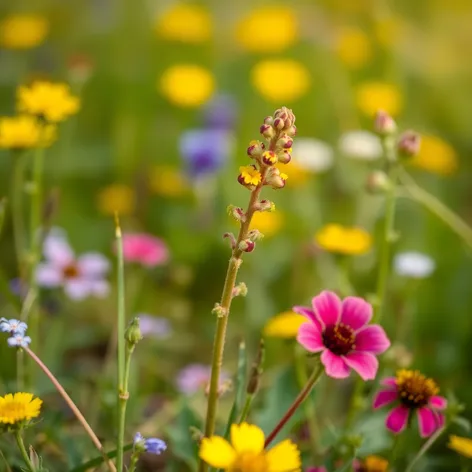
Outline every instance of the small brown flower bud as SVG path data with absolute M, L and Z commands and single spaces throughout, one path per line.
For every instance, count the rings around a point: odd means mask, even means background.
M 409 158 L 413 157 L 418 154 L 421 144 L 421 139 L 419 134 L 413 131 L 408 130 L 401 135 L 397 145 L 397 149 L 399 156 L 405 158 Z
M 293 125 L 286 130 L 286 134 L 291 137 L 294 137 L 296 135 L 297 131 L 297 130 L 296 126 Z
M 283 164 L 287 164 L 291 161 L 292 157 L 291 153 L 291 149 L 286 149 L 277 154 L 278 161 Z
M 127 344 L 127 348 L 133 350 L 136 344 L 141 341 L 143 337 L 140 328 L 139 318 L 135 317 L 130 323 L 127 328 L 125 332 L 125 339 Z
M 265 149 L 265 145 L 261 142 L 256 140 L 252 140 L 254 141 L 251 141 L 248 148 L 247 147 L 247 152 L 248 156 L 253 157 L 251 158 L 259 159 L 264 151 Z
M 374 123 L 374 131 L 381 136 L 389 136 L 397 132 L 397 126 L 394 120 L 389 114 L 382 110 L 378 110 L 375 116 Z
M 239 207 L 237 207 L 233 205 L 229 205 L 227 208 L 227 212 L 229 216 L 231 216 L 237 221 L 239 221 L 244 222 L 246 219 L 246 215 L 243 209 Z
M 238 246 L 241 251 L 249 253 L 253 251 L 255 248 L 255 242 L 250 240 L 251 239 L 246 239 L 242 241 L 241 241 Z
M 272 116 L 266 116 L 264 120 L 264 124 L 269 125 L 273 125 L 274 119 Z
M 270 125 L 265 124 L 260 127 L 260 133 L 267 139 L 272 139 L 275 135 L 275 129 Z
M 273 168 L 270 168 L 267 174 L 265 181 L 265 185 L 269 185 L 270 186 L 274 189 L 279 189 L 284 187 L 287 179 L 289 177 L 285 174 L 280 172 L 280 170 L 275 167 L 271 167 Z
M 276 164 L 277 162 L 277 155 L 272 151 L 264 151 L 262 155 L 262 161 L 265 165 L 270 166 L 272 166 Z
M 261 338 L 258 351 L 250 372 L 249 377 L 247 388 L 246 390 L 249 395 L 254 395 L 257 391 L 259 387 L 260 381 L 263 371 L 263 365 L 265 357 L 265 349 L 264 342 Z
M 248 232 L 248 239 L 254 242 L 263 239 L 264 235 L 258 230 L 257 229 L 253 229 Z
M 235 286 L 232 292 L 232 296 L 235 297 L 240 296 L 245 298 L 248 292 L 247 286 L 244 282 L 240 282 L 237 286 Z
M 276 147 L 279 149 L 288 149 L 292 148 L 293 142 L 293 138 L 285 134 L 278 139 L 276 143 Z
M 257 203 L 255 205 L 256 210 L 260 211 L 261 212 L 266 211 L 270 212 L 275 211 L 275 204 L 268 200 L 265 199 L 261 200 Z
M 273 125 L 275 129 L 279 130 L 279 131 L 284 129 L 285 125 L 285 124 L 284 120 L 280 118 L 276 118 Z
M 367 178 L 365 187 L 368 192 L 373 194 L 382 193 L 386 191 L 390 188 L 390 181 L 387 175 L 382 171 L 374 171 L 369 174 Z

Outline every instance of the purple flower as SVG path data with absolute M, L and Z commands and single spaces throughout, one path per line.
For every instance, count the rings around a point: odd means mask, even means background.
M 227 130 L 234 129 L 237 113 L 235 98 L 228 94 L 220 94 L 211 99 L 204 107 L 203 112 L 203 117 L 204 125 L 209 128 Z
M 11 336 L 7 341 L 9 346 L 12 347 L 21 347 L 26 348 L 31 342 L 31 338 L 20 333 L 16 333 Z
M 105 279 L 105 275 L 109 270 L 109 262 L 103 255 L 94 252 L 86 253 L 78 257 L 76 257 L 65 236 L 55 233 L 51 233 L 45 240 L 43 249 L 45 261 L 39 264 L 36 270 L 36 278 L 38 283 L 41 287 L 50 288 L 63 287 L 67 295 L 72 299 L 77 300 L 81 300 L 91 295 L 101 297 L 105 297 L 109 291 L 109 284 Z
M 211 374 L 211 367 L 207 365 L 194 363 L 196 364 L 190 364 L 183 368 L 179 373 L 176 380 L 178 390 L 187 395 L 191 395 L 206 388 L 209 383 Z M 220 385 L 229 378 L 228 373 L 222 372 L 220 376 Z
M 147 314 L 137 314 L 140 322 L 140 330 L 143 337 L 153 337 L 158 339 L 162 339 L 167 338 L 171 335 L 172 331 L 171 325 L 168 319 Z
M 18 320 L 14 319 L 12 319 L 8 320 L 4 318 L 0 318 L 0 331 L 15 334 L 24 335 L 27 328 L 27 324 Z
M 193 177 L 198 177 L 209 174 L 213 174 L 223 167 L 230 157 L 234 144 L 234 137 L 232 133 L 224 130 L 214 129 L 201 129 L 197 130 L 192 130 L 182 133 L 180 141 L 180 153 L 186 165 L 188 173 Z
M 138 431 L 134 437 L 134 446 L 135 450 L 140 451 L 144 451 L 153 454 L 159 455 L 167 449 L 167 445 L 163 440 L 156 438 L 151 438 L 145 439 Z

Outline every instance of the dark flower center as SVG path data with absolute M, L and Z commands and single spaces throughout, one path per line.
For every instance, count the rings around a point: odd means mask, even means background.
M 324 345 L 332 352 L 337 355 L 345 355 L 354 349 L 355 349 L 355 334 L 353 329 L 349 326 L 343 323 L 327 325 L 322 336 Z
M 63 274 L 64 278 L 69 279 L 78 277 L 79 273 L 79 269 L 77 265 L 73 263 L 70 264 L 63 268 Z
M 418 371 L 404 370 L 397 371 L 396 381 L 398 394 L 401 402 L 408 408 L 420 408 L 427 405 L 431 397 L 437 394 L 439 390 L 434 380 L 426 377 Z

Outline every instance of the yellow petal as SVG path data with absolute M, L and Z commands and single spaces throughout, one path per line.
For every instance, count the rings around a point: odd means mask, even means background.
M 204 438 L 200 446 L 199 457 L 212 467 L 228 469 L 227 468 L 231 467 L 237 456 L 235 451 L 231 445 L 223 438 L 218 436 L 213 436 L 210 438 Z
M 301 466 L 300 453 L 296 445 L 291 440 L 285 440 L 280 443 L 271 449 L 266 453 L 266 457 L 268 465 L 268 472 L 301 472 Z
M 454 450 L 465 457 L 472 458 L 472 439 L 452 435 L 449 437 L 449 441 L 448 447 Z
M 257 426 L 246 423 L 241 423 L 240 425 L 234 424 L 231 427 L 231 442 L 236 452 L 239 454 L 246 452 L 251 452 L 258 454 L 264 450 L 264 440 L 265 440 L 263 431 Z

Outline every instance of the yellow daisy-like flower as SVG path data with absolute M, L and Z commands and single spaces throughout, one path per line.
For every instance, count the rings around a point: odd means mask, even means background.
M 207 41 L 211 38 L 213 26 L 211 16 L 207 9 L 202 6 L 194 4 L 177 4 L 172 6 L 167 10 L 158 19 L 155 26 L 155 30 L 157 35 L 165 40 L 182 42 L 183 43 L 201 43 Z
M 255 53 L 266 53 L 281 52 L 293 44 L 298 38 L 299 25 L 294 10 L 287 6 L 268 5 L 254 9 L 237 24 L 236 31 L 236 41 L 244 50 Z
M 284 216 L 280 211 L 270 212 L 266 211 L 262 212 L 256 211 L 251 220 L 250 229 L 258 229 L 265 237 L 269 237 L 275 235 L 282 227 L 284 223 Z
M 97 206 L 100 212 L 105 215 L 113 215 L 117 213 L 120 215 L 128 215 L 132 214 L 135 208 L 136 200 L 136 196 L 134 190 L 128 185 L 116 183 L 117 184 L 112 184 L 102 189 L 97 196 Z
M 0 46 L 12 49 L 28 49 L 40 45 L 44 40 L 48 32 L 49 27 L 48 22 L 44 17 L 37 15 L 23 15 L 19 14 L 9 16 L 0 22 Z
M 187 193 L 189 189 L 189 185 L 185 177 L 177 168 L 170 166 L 161 166 L 155 166 L 151 171 L 149 181 L 150 190 L 155 194 L 165 197 L 178 197 Z
M 275 102 L 284 102 L 295 101 L 304 95 L 309 89 L 311 80 L 309 72 L 303 64 L 291 59 L 278 59 L 276 60 L 264 60 L 257 63 L 253 68 L 251 72 L 251 79 L 254 87 L 265 99 Z
M 472 439 L 458 436 L 454 435 L 450 435 L 449 440 L 448 447 L 463 456 L 468 458 L 472 458 Z
M 47 121 L 53 123 L 59 122 L 78 112 L 80 105 L 80 101 L 78 97 L 71 95 L 69 85 L 62 83 L 55 83 L 43 81 L 38 81 L 29 86 L 20 86 L 17 91 L 17 107 L 19 111 L 43 118 Z
M 33 394 L 20 392 L 13 394 L 8 394 L 0 398 L 0 423 L 13 425 L 19 422 L 26 421 L 39 416 L 42 402 L 39 398 L 34 398 Z
M 239 425 L 235 424 L 231 425 L 231 443 L 218 436 L 202 439 L 199 455 L 210 466 L 232 472 L 301 472 L 301 466 L 300 453 L 296 445 L 291 440 L 285 440 L 268 450 L 264 450 L 264 432 L 258 427 L 244 422 Z
M 202 104 L 208 100 L 214 92 L 215 86 L 214 78 L 210 71 L 198 65 L 190 64 L 182 64 L 170 67 L 165 71 L 160 78 L 159 84 L 161 92 L 169 101 L 178 106 L 185 107 L 196 107 Z
M 356 99 L 357 105 L 360 111 L 369 117 L 373 117 L 379 109 L 383 110 L 389 114 L 395 116 L 399 114 L 403 107 L 403 99 L 400 90 L 395 85 L 378 81 L 371 81 L 362 83 L 357 87 L 356 94 Z
M 360 255 L 368 252 L 372 245 L 372 239 L 369 233 L 360 228 L 354 227 L 346 227 L 336 224 L 328 224 L 315 234 L 315 240 L 319 246 L 329 252 L 346 255 Z
M 348 67 L 354 69 L 358 69 L 366 65 L 372 57 L 372 49 L 371 44 L 366 34 L 361 29 L 353 27 L 348 27 L 341 30 L 336 38 L 335 49 L 336 53 L 341 61 Z
M 260 184 L 262 180 L 262 176 L 260 172 L 253 166 L 242 166 L 239 168 L 240 174 L 238 178 L 248 185 L 254 185 L 256 186 Z
M 365 458 L 362 462 L 361 470 L 365 472 L 387 472 L 389 464 L 387 460 L 379 456 L 374 455 L 370 455 Z
M 421 136 L 421 144 L 419 153 L 409 161 L 414 166 L 435 174 L 446 176 L 450 175 L 456 172 L 458 168 L 458 159 L 457 154 L 453 147 L 447 142 L 437 136 L 427 135 Z
M 305 317 L 292 311 L 287 311 L 273 317 L 267 322 L 264 328 L 264 335 L 269 337 L 288 338 L 293 338 L 297 336 L 299 327 L 305 322 L 307 321 Z
M 15 117 L 8 117 L 0 118 L 0 148 L 21 150 L 39 147 L 48 147 L 53 143 L 57 136 L 55 125 L 41 125 L 35 117 L 28 115 L 20 115 Z

